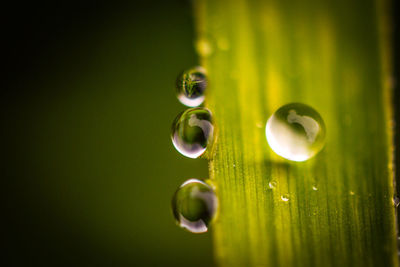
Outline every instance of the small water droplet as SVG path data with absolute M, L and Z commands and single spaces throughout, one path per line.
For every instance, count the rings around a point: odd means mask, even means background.
M 200 56 L 204 57 L 207 57 L 211 55 L 213 52 L 213 48 L 210 41 L 206 38 L 205 39 L 204 37 L 197 40 L 196 39 L 195 46 L 196 51 Z
M 190 108 L 179 114 L 175 119 L 172 125 L 172 129 L 171 138 L 174 146 L 181 154 L 190 158 L 196 158 L 200 156 L 205 152 L 208 145 L 211 144 L 213 137 L 213 125 L 211 113 L 208 109 L 202 108 Z
M 206 90 L 207 84 L 206 72 L 204 68 L 200 67 L 195 67 L 181 73 L 178 77 L 176 83 L 177 97 L 181 103 L 185 105 L 190 107 L 194 107 L 198 106 L 203 103 L 204 99 L 204 91 Z
M 218 201 L 213 189 L 207 184 L 197 179 L 189 179 L 181 185 L 175 193 L 172 199 L 172 210 L 176 221 L 179 226 L 193 233 L 202 233 L 207 232 L 209 225 L 214 219 L 218 205 Z
M 275 153 L 289 160 L 298 161 L 304 161 L 312 157 L 316 154 L 323 148 L 325 141 L 325 135 L 326 131 L 324 122 L 319 113 L 309 106 L 301 103 L 292 103 L 283 106 L 276 111 L 268 120 L 266 126 L 266 134 L 267 140 L 270 146 Z
M 285 202 L 289 201 L 289 194 L 285 194 L 281 196 L 281 200 Z
M 312 188 L 314 191 L 318 191 L 318 190 L 317 186 L 313 185 L 315 186 L 312 186 Z
M 355 192 L 351 191 L 348 193 L 352 196 L 356 195 L 355 194 Z
M 271 181 L 270 181 L 268 185 L 270 189 L 272 189 L 276 188 L 277 184 L 277 182 L 273 180 Z
M 256 125 L 256 127 L 261 129 L 262 127 L 263 129 L 264 124 L 261 122 L 257 122 Z
M 393 198 L 393 204 L 395 208 L 399 207 L 400 203 L 400 198 L 396 196 Z

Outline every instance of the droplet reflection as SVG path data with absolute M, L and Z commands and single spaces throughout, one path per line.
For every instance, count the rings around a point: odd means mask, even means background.
M 294 161 L 304 161 L 310 158 L 320 151 L 323 147 L 325 142 L 325 133 L 326 131 L 324 122 L 320 115 L 312 108 L 304 104 L 298 103 L 286 104 L 280 108 L 268 119 L 266 127 L 266 134 L 267 140 L 270 146 L 275 153 L 287 159 Z
M 197 179 L 189 179 L 181 185 L 175 193 L 172 200 L 172 209 L 176 221 L 179 226 L 193 233 L 202 233 L 207 232 L 209 224 L 212 222 L 215 217 L 218 205 L 218 200 L 212 188 L 207 184 Z
M 181 103 L 187 106 L 191 107 L 195 107 L 201 105 L 205 99 L 204 92 L 206 90 L 207 84 L 206 72 L 204 68 L 200 67 L 196 67 L 185 71 L 178 76 L 176 83 L 177 97 Z
M 196 158 L 202 155 L 206 151 L 207 147 L 212 141 L 214 128 L 210 111 L 204 108 L 192 108 L 186 110 L 178 115 L 175 119 L 172 125 L 172 129 L 171 138 L 174 146 L 181 154 L 190 158 Z

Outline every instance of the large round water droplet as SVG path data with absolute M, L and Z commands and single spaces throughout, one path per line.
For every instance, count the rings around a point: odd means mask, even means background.
M 178 115 L 174 121 L 172 127 L 172 132 L 171 136 L 174 147 L 183 155 L 192 158 L 196 158 L 203 154 L 209 144 L 211 144 L 213 136 L 213 128 L 214 130 L 211 114 L 209 110 L 204 108 L 190 108 Z
M 320 151 L 323 147 L 325 142 L 325 136 L 326 130 L 324 122 L 319 113 L 309 106 L 301 103 L 293 103 L 282 106 L 268 119 L 266 127 L 266 135 L 268 143 L 274 152 L 287 159 L 295 161 L 304 161 L 310 158 Z
M 172 208 L 174 216 L 179 226 L 193 233 L 202 233 L 207 232 L 209 224 L 211 223 L 215 216 L 218 204 L 217 198 L 212 188 L 202 181 L 195 179 L 189 179 L 181 185 L 175 193 L 172 200 Z
M 180 74 L 176 82 L 177 97 L 181 103 L 187 106 L 192 107 L 199 106 L 204 100 L 204 92 L 207 86 L 206 70 L 201 67 L 195 67 L 184 72 Z

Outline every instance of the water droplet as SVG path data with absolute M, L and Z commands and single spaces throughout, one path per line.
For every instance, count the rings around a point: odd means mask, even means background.
M 314 191 L 318 191 L 318 190 L 317 186 L 313 185 L 315 186 L 312 186 L 312 188 Z
M 356 195 L 355 194 L 355 192 L 351 191 L 348 193 L 352 196 Z
M 208 109 L 202 108 L 190 108 L 179 114 L 175 119 L 172 125 L 172 130 L 171 137 L 174 147 L 182 154 L 190 158 L 196 158 L 200 156 L 205 152 L 208 145 L 211 144 L 213 136 L 213 126 L 211 113 Z
M 207 82 L 206 73 L 205 69 L 201 67 L 194 67 L 180 74 L 176 82 L 177 97 L 181 103 L 185 105 L 190 107 L 194 107 L 198 106 L 203 103 L 204 99 L 204 92 L 207 86 Z
M 257 122 L 256 125 L 256 127 L 261 129 L 262 127 L 263 129 L 264 124 L 261 122 Z
M 213 52 L 213 48 L 210 42 L 207 38 L 199 38 L 195 43 L 195 47 L 196 51 L 199 55 L 203 57 L 207 57 L 211 55 Z
M 270 189 L 272 189 L 276 188 L 277 184 L 277 182 L 273 180 L 271 181 L 270 181 L 268 185 Z
M 197 179 L 189 179 L 181 185 L 175 193 L 172 200 L 172 206 L 173 214 L 178 225 L 183 228 L 193 233 L 202 233 L 207 232 L 209 224 L 212 222 L 215 216 L 218 205 L 218 200 L 212 188 L 207 184 Z
M 396 196 L 393 198 L 393 204 L 395 208 L 399 207 L 400 203 L 400 198 Z
M 281 200 L 285 202 L 289 201 L 289 194 L 285 194 L 281 196 Z
M 325 133 L 326 131 L 324 122 L 320 115 L 314 109 L 307 105 L 299 103 L 293 103 L 282 106 L 268 119 L 266 126 L 266 134 L 267 140 L 270 146 L 275 153 L 287 159 L 295 161 L 304 161 L 310 158 L 319 152 L 323 148 L 325 141 Z

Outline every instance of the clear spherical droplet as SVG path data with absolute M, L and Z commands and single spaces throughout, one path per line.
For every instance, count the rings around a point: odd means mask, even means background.
M 267 140 L 270 146 L 275 153 L 287 159 L 294 161 L 304 161 L 312 157 L 316 154 L 323 148 L 325 141 L 325 136 L 326 130 L 324 122 L 319 113 L 309 106 L 301 103 L 292 103 L 283 106 L 280 108 L 268 119 L 266 127 L 266 134 Z
M 270 189 L 274 189 L 277 185 L 277 182 L 273 180 L 271 181 L 270 181 L 268 185 Z
M 289 194 L 285 194 L 281 196 L 281 200 L 285 202 L 289 201 Z
M 190 108 L 178 115 L 173 122 L 171 136 L 174 147 L 183 155 L 192 158 L 196 158 L 202 155 L 206 150 L 208 145 L 212 143 L 214 126 L 213 125 L 211 112 L 207 109 L 203 108 Z
M 189 179 L 181 185 L 175 193 L 172 200 L 172 208 L 174 216 L 178 225 L 183 228 L 193 233 L 202 233 L 207 232 L 209 224 L 213 221 L 218 207 L 218 200 L 212 188 L 207 184 L 202 181 L 195 179 Z
M 176 82 L 177 97 L 181 103 L 187 106 L 191 107 L 195 107 L 200 105 L 204 100 L 204 92 L 207 86 L 207 82 L 206 73 L 205 69 L 201 67 L 196 67 L 183 72 L 179 75 Z

